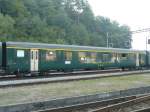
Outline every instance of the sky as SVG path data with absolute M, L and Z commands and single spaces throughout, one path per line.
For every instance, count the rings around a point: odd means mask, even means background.
M 150 0 L 88 0 L 89 4 L 90 4 L 93 11 L 95 15 L 96 16 L 101 15 L 99 16 L 104 16 L 116 21 L 122 25 L 128 25 L 131 29 L 131 31 L 133 31 L 146 28 L 150 28 L 150 12 L 149 14 L 150 8 Z M 132 35 L 133 39 L 132 46 L 133 49 L 138 49 L 145 50 L 146 48 L 146 37 L 149 38 L 150 38 L 150 32 L 145 32 L 147 33 L 141 33 Z M 150 45 L 148 45 L 148 49 L 150 49 Z

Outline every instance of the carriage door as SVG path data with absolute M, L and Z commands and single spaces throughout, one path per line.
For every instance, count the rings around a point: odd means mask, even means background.
M 30 59 L 31 64 L 30 65 L 31 72 L 34 71 L 38 71 L 38 67 L 39 57 L 39 51 L 37 50 L 31 50 L 30 53 L 31 56 Z
M 136 65 L 138 68 L 140 64 L 139 63 L 140 59 L 139 61 L 139 53 L 137 53 L 136 56 Z

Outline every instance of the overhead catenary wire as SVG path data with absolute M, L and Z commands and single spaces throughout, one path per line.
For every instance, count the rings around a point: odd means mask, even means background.
M 146 32 L 150 32 L 150 28 L 144 28 L 146 29 L 134 30 L 136 31 L 131 31 L 132 34 L 141 33 Z

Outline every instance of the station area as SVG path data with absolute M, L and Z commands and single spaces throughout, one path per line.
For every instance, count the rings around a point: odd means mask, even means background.
M 149 77 L 150 79 L 150 73 L 145 73 L 147 74 L 122 76 L 114 77 L 100 78 L 87 80 L 83 80 L 67 82 L 60 82 L 43 84 L 33 85 L 24 86 L 16 87 L 11 87 L 1 88 L 0 91 L 0 95 L 1 99 L 0 101 L 0 105 L 6 105 L 22 103 L 36 102 L 41 101 L 56 99 L 70 97 L 86 95 L 93 94 L 105 93 L 115 91 L 123 90 L 133 88 L 149 86 L 150 82 Z

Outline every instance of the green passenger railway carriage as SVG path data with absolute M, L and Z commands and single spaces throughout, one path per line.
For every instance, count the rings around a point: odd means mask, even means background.
M 0 41 L 0 69 L 2 66 L 2 43 Z
M 36 43 L 18 42 L 3 42 L 0 46 L 0 58 L 1 58 L 0 62 L 2 66 L 2 69 L 6 71 L 6 73 L 19 73 L 40 72 L 46 72 L 51 70 L 62 71 L 83 70 L 101 69 L 118 68 L 138 68 L 142 67 L 147 66 L 146 59 L 147 61 L 146 54 L 148 54 L 144 51 L 134 50 L 123 49 L 109 48 L 98 47 L 80 46 L 69 45 L 47 44 Z

